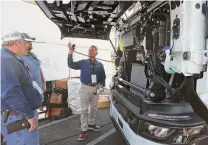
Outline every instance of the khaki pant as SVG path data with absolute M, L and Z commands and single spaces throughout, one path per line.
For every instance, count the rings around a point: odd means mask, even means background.
M 89 86 L 82 84 L 81 83 L 80 94 L 81 110 L 81 118 L 80 116 L 81 124 L 81 130 L 83 131 L 87 131 L 88 129 L 88 125 L 93 125 L 95 124 L 96 114 L 98 98 L 97 92 L 98 86 L 92 87 L 94 86 Z

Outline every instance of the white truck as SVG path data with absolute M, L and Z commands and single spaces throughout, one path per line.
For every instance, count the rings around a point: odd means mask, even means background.
M 67 3 L 60 1 L 51 2 L 43 1 L 36 1 L 37 4 L 47 16 L 50 19 L 59 27 L 63 37 L 76 37 L 98 39 L 109 40 L 110 31 L 113 26 L 116 30 L 118 43 L 116 45 L 120 47 L 114 52 L 117 54 L 116 63 L 117 72 L 113 77 L 110 87 L 111 89 L 111 103 L 110 116 L 115 126 L 122 134 L 128 144 L 133 145 L 141 144 L 146 145 L 157 145 L 161 144 L 176 145 L 208 145 L 208 46 L 208 1 L 176 1 L 171 1 L 71 1 Z

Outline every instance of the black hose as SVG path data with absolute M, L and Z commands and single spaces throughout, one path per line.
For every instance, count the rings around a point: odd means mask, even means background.
M 58 45 L 67 46 L 63 44 L 58 44 L 52 43 L 42 42 L 34 41 L 34 43 L 38 43 L 47 44 L 51 44 Z M 98 58 L 95 59 L 106 62 L 115 63 L 112 61 L 106 60 Z M 89 57 L 88 56 L 88 55 L 77 51 L 73 51 L 76 53 L 81 55 Z
M 106 60 L 98 58 L 96 58 L 96 59 L 101 61 L 115 63 L 112 61 Z M 77 51 L 73 51 L 76 53 L 81 55 L 89 57 L 88 56 L 88 55 L 82 53 Z
M 127 81 L 122 79 L 123 78 L 115 78 L 115 80 L 120 82 L 131 87 L 132 88 L 140 92 L 144 95 L 148 97 L 150 97 L 155 94 L 150 90 L 147 88 L 143 88 L 131 83 Z

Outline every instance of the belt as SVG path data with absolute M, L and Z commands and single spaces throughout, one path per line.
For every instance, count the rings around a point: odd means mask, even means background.
M 14 110 L 4 110 L 6 111 L 1 111 L 2 118 L 2 122 L 5 123 L 7 122 L 8 118 L 10 115 L 15 115 L 20 113 Z
M 93 86 L 93 87 L 98 85 L 95 83 L 88 84 L 82 83 L 83 84 L 89 86 Z
M 20 113 L 14 110 L 10 111 L 9 110 L 9 115 L 16 115 Z
M 19 114 L 19 112 L 14 110 L 9 111 L 9 114 L 7 115 L 15 115 Z M 2 114 L 4 111 L 1 112 L 1 113 Z

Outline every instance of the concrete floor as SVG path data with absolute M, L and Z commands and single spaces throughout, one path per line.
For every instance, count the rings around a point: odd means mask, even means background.
M 125 145 L 123 138 L 116 132 L 113 126 L 109 117 L 109 108 L 105 109 L 99 109 L 97 115 L 97 124 L 101 126 L 102 130 L 99 132 L 88 132 L 88 136 L 85 140 L 80 142 L 77 139 L 80 132 L 80 121 L 79 116 L 72 116 L 61 120 L 55 121 L 44 120 L 39 122 L 39 130 L 40 144 L 43 145 L 96 145 Z

